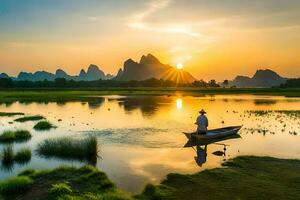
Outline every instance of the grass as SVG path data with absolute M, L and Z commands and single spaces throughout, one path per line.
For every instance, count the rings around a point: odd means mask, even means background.
M 231 94 L 243 94 L 266 95 L 284 96 L 291 97 L 300 97 L 300 89 L 293 89 L 271 88 L 199 88 L 179 87 L 181 88 L 173 87 L 164 88 L 156 87 L 123 88 L 112 88 L 108 87 L 106 88 L 73 88 L 68 90 L 66 89 L 63 90 L 59 89 L 38 89 L 13 90 L 14 89 L 0 91 L 0 102 L 12 102 L 16 101 L 25 102 L 54 102 L 77 101 L 87 101 L 97 99 L 97 96 L 108 95 L 174 95 L 178 93 L 185 95 L 191 95 L 195 96 L 200 95 Z
M 4 147 L 2 151 L 2 162 L 4 165 L 8 165 L 13 164 L 14 159 L 14 155 L 12 146 L 6 146 L 8 147 Z
M 15 161 L 19 163 L 26 163 L 30 161 L 31 159 L 32 154 L 31 153 L 31 149 L 29 148 L 23 148 L 21 149 L 15 154 L 13 158 L 14 160 Z
M 137 199 L 148 200 L 161 199 L 184 200 L 195 199 L 208 200 L 212 199 L 216 200 L 233 199 L 268 199 L 279 200 L 283 199 L 287 200 L 300 199 L 300 160 L 289 160 L 264 157 L 242 156 L 244 157 L 238 157 L 225 163 L 224 167 L 207 170 L 191 175 L 169 174 L 166 179 L 159 186 L 148 185 L 142 194 L 136 196 Z
M 289 200 L 300 199 L 300 160 L 293 160 L 279 159 L 267 157 L 241 156 L 225 162 L 223 167 L 207 170 L 194 174 L 183 175 L 179 174 L 169 174 L 165 180 L 159 185 L 147 185 L 142 193 L 134 196 L 131 196 L 117 189 L 113 183 L 107 178 L 106 174 L 90 166 L 84 166 L 80 168 L 68 167 L 61 167 L 51 170 L 45 170 L 39 171 L 27 169 L 14 178 L 11 178 L 0 183 L 0 192 L 3 199 L 21 199 L 19 200 L 44 199 L 101 200 L 131 200 L 135 199 L 142 200 L 191 200 L 208 200 L 212 199 L 216 200 L 233 199 L 258 199 Z
M 32 181 L 31 187 L 26 191 L 22 191 L 22 196 L 18 195 L 17 197 L 8 193 L 1 193 L 4 199 L 20 199 L 24 200 L 39 199 L 65 199 L 84 200 L 88 199 L 103 200 L 130 200 L 131 197 L 117 189 L 113 183 L 107 178 L 106 174 L 100 171 L 93 167 L 89 166 L 84 166 L 80 168 L 68 167 L 64 166 L 51 170 L 41 170 L 43 171 L 28 170 L 24 171 L 16 177 L 26 177 Z
M 15 155 L 12 146 L 10 145 L 11 146 L 4 147 L 2 150 L 2 156 L 1 154 L 2 160 L 2 164 L 5 166 L 9 166 L 14 164 L 14 162 L 16 162 L 20 164 L 26 163 L 30 161 L 31 159 L 31 149 L 27 148 L 24 148 L 20 149 Z
M 19 115 L 24 115 L 24 113 L 18 112 L 0 112 L 0 117 L 9 117 Z
M 37 152 L 39 152 L 37 153 L 46 157 L 57 157 L 67 159 L 73 159 L 86 160 L 90 161 L 95 159 L 96 158 L 97 158 L 98 149 L 98 145 L 97 140 L 95 137 L 88 137 L 90 138 L 79 139 L 61 138 L 51 139 L 47 139 L 38 145 Z
M 48 130 L 52 128 L 54 128 L 54 127 L 50 122 L 46 121 L 41 121 L 37 123 L 34 127 L 34 129 L 39 130 Z
M 26 176 L 17 176 L 19 177 L 14 177 L 0 182 L 0 192 L 2 195 L 9 196 L 13 195 L 16 196 L 22 194 L 30 189 L 33 183 L 32 179 Z
M 0 136 L 0 142 L 4 143 L 9 142 L 21 142 L 28 141 L 32 136 L 29 131 L 25 130 L 18 130 L 16 131 L 4 131 Z
M 39 115 L 34 115 L 36 116 L 28 116 L 15 119 L 14 121 L 20 122 L 35 121 L 36 121 L 44 119 L 44 117 Z

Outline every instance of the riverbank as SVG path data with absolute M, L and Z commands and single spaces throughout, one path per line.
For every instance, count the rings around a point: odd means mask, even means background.
M 0 102 L 5 102 L 22 101 L 26 102 L 27 101 L 86 101 L 95 99 L 96 96 L 113 95 L 176 95 L 174 94 L 197 96 L 208 95 L 229 94 L 233 94 L 240 95 L 238 94 L 261 95 L 277 96 L 294 97 L 300 97 L 300 89 L 292 89 L 270 88 L 207 88 L 203 89 L 195 88 L 165 88 L 155 87 L 149 88 L 141 87 L 139 88 L 89 88 L 55 89 L 46 88 L 44 89 L 20 89 L 0 90 Z
M 203 200 L 210 199 L 222 200 L 227 199 L 300 199 L 300 160 L 295 160 L 279 159 L 266 157 L 242 156 L 229 161 L 225 162 L 221 168 L 207 170 L 191 175 L 169 174 L 166 179 L 161 184 L 156 186 L 150 185 L 146 186 L 144 192 L 138 195 L 132 196 L 117 189 L 103 173 L 94 168 L 86 166 L 79 168 L 63 167 L 48 171 L 38 171 L 28 170 L 23 172 L 17 178 L 1 181 L 0 188 L 2 199 L 55 199 L 59 198 L 65 199 L 122 200 L 138 199 L 143 200 L 168 199 L 177 200 L 192 199 L 196 200 L 199 199 Z

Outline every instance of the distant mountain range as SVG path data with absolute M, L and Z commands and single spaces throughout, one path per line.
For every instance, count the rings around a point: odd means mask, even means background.
M 82 69 L 78 75 L 73 76 L 68 74 L 61 69 L 56 70 L 55 74 L 44 71 L 38 71 L 34 73 L 22 72 L 16 77 L 11 77 L 4 73 L 0 74 L 0 78 L 9 78 L 20 81 L 24 80 L 35 81 L 40 81 L 47 80 L 52 81 L 58 78 L 64 78 L 68 80 L 81 81 L 92 81 L 101 79 L 106 80 L 110 79 L 124 81 L 136 80 L 139 81 L 148 79 L 153 78 L 160 79 L 169 80 L 173 81 L 177 83 L 191 83 L 197 80 L 190 74 L 190 73 L 182 69 L 179 70 L 169 65 L 161 63 L 155 56 L 150 54 L 142 56 L 139 62 L 136 62 L 131 59 L 125 61 L 122 68 L 120 68 L 116 76 L 106 74 L 95 65 L 91 64 L 86 71 Z M 257 70 L 253 77 L 243 76 L 238 76 L 233 80 L 228 82 L 228 86 L 245 87 L 269 87 L 278 86 L 286 82 L 288 80 L 286 78 L 282 77 L 275 72 L 269 69 L 264 70 Z
M 11 78 L 14 80 L 23 81 L 27 80 L 32 81 L 41 81 L 45 80 L 52 81 L 56 79 L 57 78 L 64 78 L 68 80 L 83 81 L 90 81 L 102 79 L 103 80 L 109 79 L 113 78 L 113 76 L 109 74 L 105 75 L 105 73 L 101 70 L 100 70 L 98 66 L 91 64 L 86 72 L 83 68 L 78 75 L 74 75 L 76 76 L 69 75 L 64 71 L 61 69 L 56 70 L 55 74 L 49 72 L 43 71 L 38 71 L 34 73 L 22 72 L 21 71 L 17 77 L 11 77 L 4 73 L 0 74 L 0 78 Z
M 190 83 L 195 81 L 196 80 L 191 74 L 184 70 L 179 70 L 169 65 L 163 64 L 155 57 L 153 55 L 149 54 L 147 56 L 143 55 L 140 60 L 140 62 L 136 62 L 131 59 L 128 59 L 128 60 L 124 62 L 123 69 L 120 69 L 116 77 L 114 78 L 117 80 L 143 80 L 151 78 L 161 79 L 175 81 L 173 82 L 180 83 Z
M 287 78 L 284 78 L 275 72 L 269 69 L 265 69 L 267 70 L 257 70 L 253 77 L 252 78 L 245 76 L 238 76 L 233 80 L 228 82 L 230 86 L 243 87 L 269 87 L 278 86 L 281 84 L 285 83 L 287 80 Z

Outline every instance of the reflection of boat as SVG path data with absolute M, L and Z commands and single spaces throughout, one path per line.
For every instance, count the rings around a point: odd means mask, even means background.
M 184 133 L 189 140 L 188 141 L 185 145 L 184 147 L 190 147 L 198 145 L 205 145 L 221 141 L 228 140 L 226 139 L 240 138 L 240 135 L 238 135 L 238 131 L 240 130 L 242 126 L 230 126 L 232 127 L 228 127 L 217 129 L 209 130 L 206 135 L 199 135 L 195 132 L 191 133 Z

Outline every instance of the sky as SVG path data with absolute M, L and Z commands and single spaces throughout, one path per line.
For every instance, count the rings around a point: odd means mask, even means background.
M 81 68 L 86 69 L 91 62 L 107 73 L 116 74 L 118 70 L 129 57 L 139 62 L 141 55 L 150 53 L 156 56 L 164 63 L 175 66 L 179 63 L 197 78 L 206 80 L 215 79 L 220 81 L 226 79 L 233 79 L 237 74 L 252 76 L 257 69 L 271 68 L 286 77 L 300 77 L 300 0 L 294 0 L 25 0 L 0 0 L 0 72 L 16 75 L 21 71 L 32 71 L 43 70 L 54 72 L 57 68 L 61 68 L 71 75 L 78 74 Z

